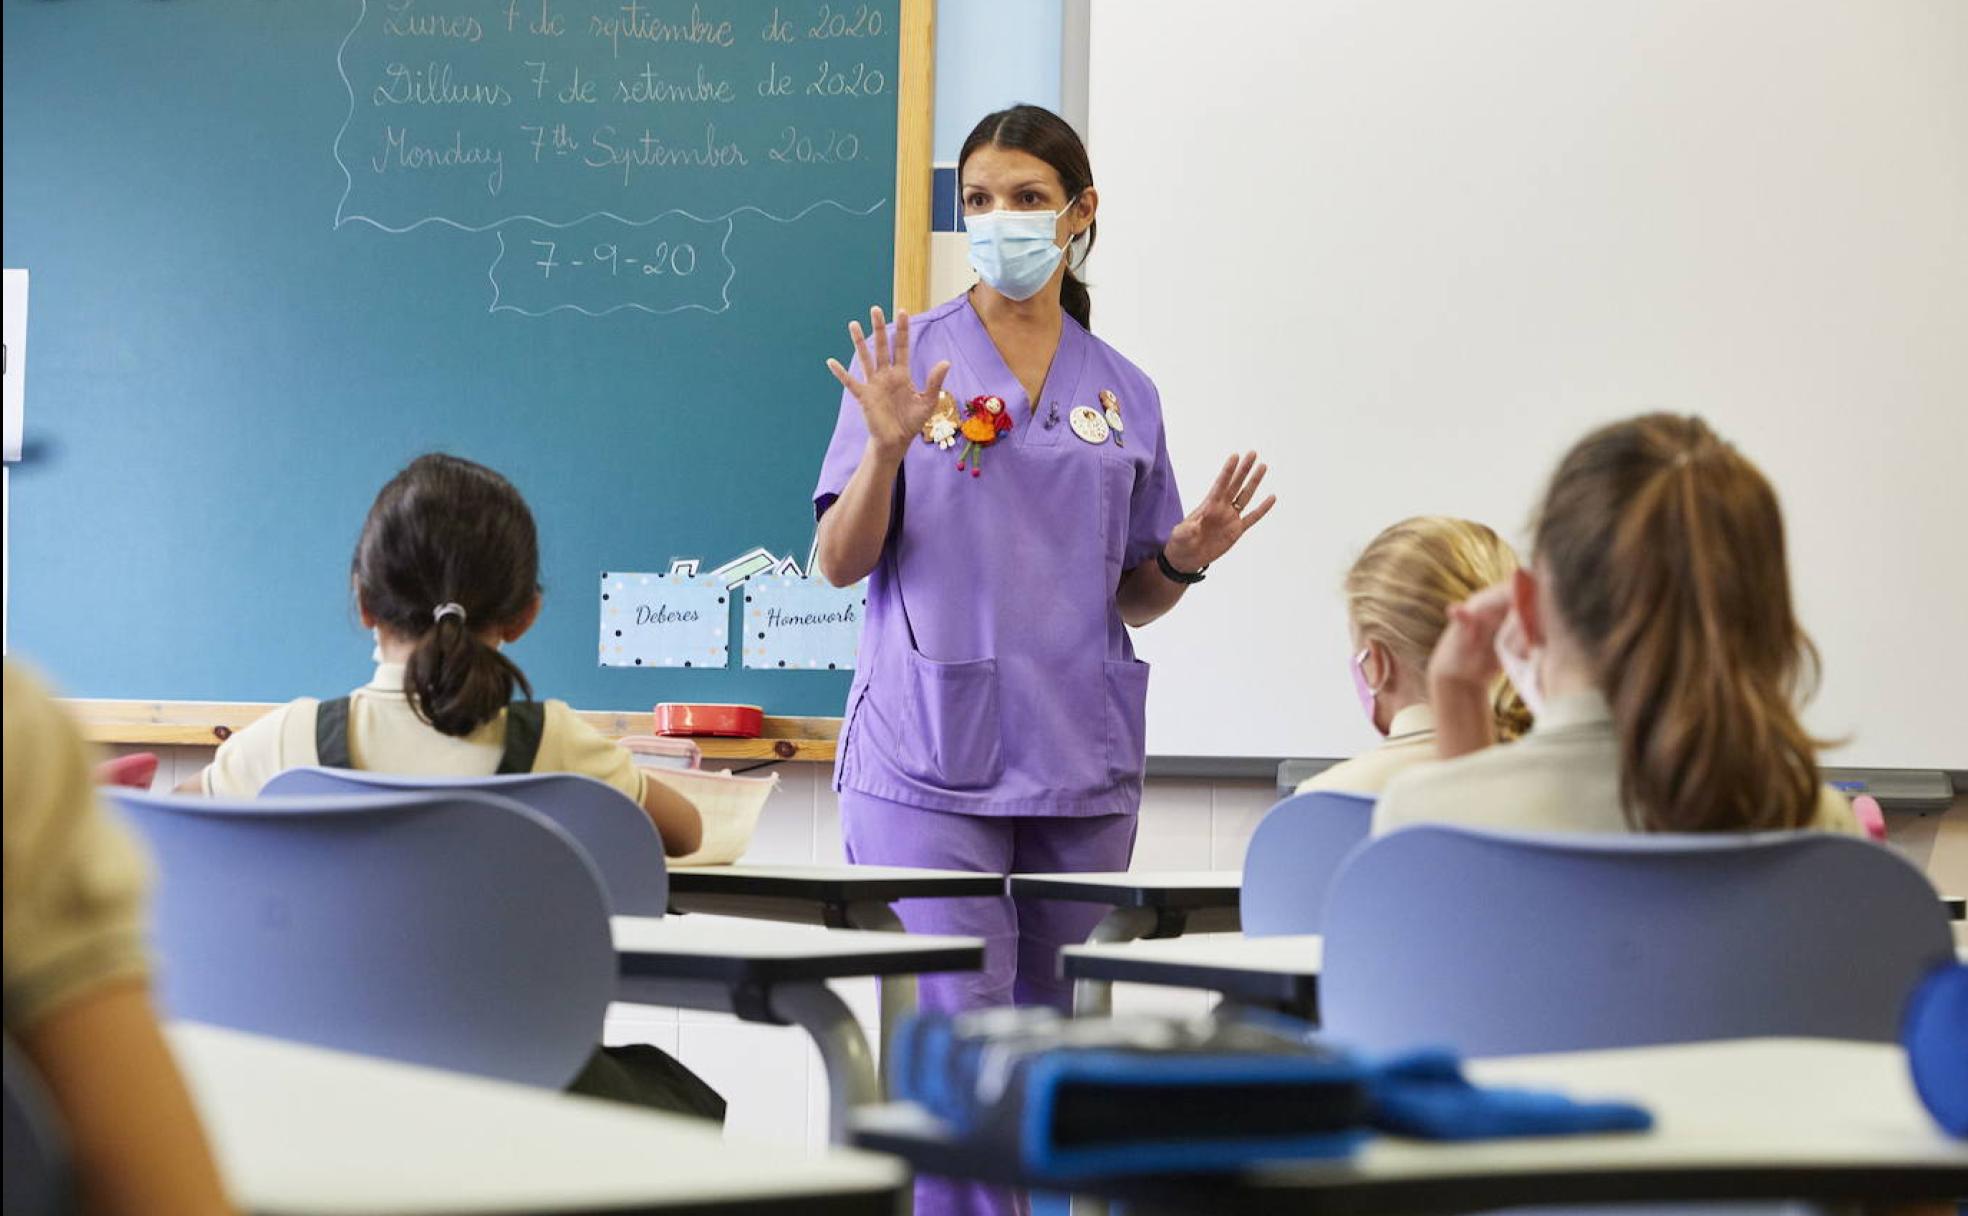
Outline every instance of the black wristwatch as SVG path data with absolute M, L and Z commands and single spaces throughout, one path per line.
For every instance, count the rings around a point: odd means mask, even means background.
M 1207 566 L 1193 572 L 1184 572 L 1177 569 L 1168 561 L 1165 549 L 1160 549 L 1155 556 L 1160 572 L 1168 579 L 1179 584 L 1192 585 L 1205 581 Z

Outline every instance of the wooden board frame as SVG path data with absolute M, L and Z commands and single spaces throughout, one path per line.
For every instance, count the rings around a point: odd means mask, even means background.
M 935 0 L 900 0 L 897 178 L 895 192 L 894 310 L 915 313 L 928 306 L 933 164 Z

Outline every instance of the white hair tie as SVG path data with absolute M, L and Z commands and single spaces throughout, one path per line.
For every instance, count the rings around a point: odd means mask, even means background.
M 462 626 L 467 620 L 467 612 L 460 604 L 453 602 L 448 602 L 435 607 L 433 614 L 433 622 L 440 622 L 448 617 L 455 616 L 460 622 Z

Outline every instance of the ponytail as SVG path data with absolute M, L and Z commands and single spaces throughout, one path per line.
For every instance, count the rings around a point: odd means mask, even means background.
M 1380 641 L 1399 664 L 1419 680 L 1425 674 L 1430 656 L 1449 623 L 1451 607 L 1511 575 L 1519 566 L 1515 552 L 1489 527 L 1472 521 L 1444 516 L 1421 516 L 1403 520 L 1384 529 L 1365 548 L 1350 568 L 1343 585 L 1350 624 L 1362 640 Z M 1505 741 L 1519 738 L 1530 726 L 1530 713 L 1508 682 L 1499 678 L 1492 702 L 1498 737 Z
M 405 669 L 405 691 L 417 716 L 445 735 L 464 737 L 495 717 L 509 704 L 516 686 L 532 698 L 532 689 L 521 670 L 497 648 L 487 644 L 468 629 L 462 613 L 441 615 L 419 639 Z
M 1069 266 L 1061 278 L 1061 303 L 1063 311 L 1072 318 L 1084 329 L 1091 331 L 1091 302 L 1089 289 Z
M 1809 826 L 1819 801 L 1815 742 L 1799 723 L 1794 706 L 1807 672 L 1815 677 L 1818 654 L 1793 617 L 1780 509 L 1773 490 L 1757 469 L 1697 418 L 1654 415 L 1607 427 L 1583 439 L 1564 460 L 1547 494 L 1538 528 L 1537 553 L 1548 569 L 1561 615 L 1594 659 L 1620 744 L 1622 804 L 1629 823 L 1641 830 L 1680 832 L 1767 830 Z
M 355 588 L 365 613 L 381 628 L 415 644 L 405 670 L 404 690 L 417 716 L 445 735 L 465 737 L 501 713 L 518 687 L 530 698 L 533 689 L 517 666 L 479 633 L 529 622 L 539 596 L 537 535 L 531 512 L 515 488 L 498 473 L 469 461 L 438 454 L 419 457 L 382 488 L 366 519 L 352 564 Z

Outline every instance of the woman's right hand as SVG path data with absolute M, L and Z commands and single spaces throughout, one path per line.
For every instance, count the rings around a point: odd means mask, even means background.
M 899 461 L 933 412 L 950 366 L 948 360 L 937 363 L 931 370 L 924 386 L 919 391 L 912 380 L 908 362 L 909 340 L 907 313 L 897 313 L 892 348 L 883 312 L 878 306 L 870 311 L 873 346 L 857 320 L 848 326 L 863 379 L 857 380 L 833 358 L 826 363 L 830 371 L 860 404 L 872 447 L 885 458 Z

